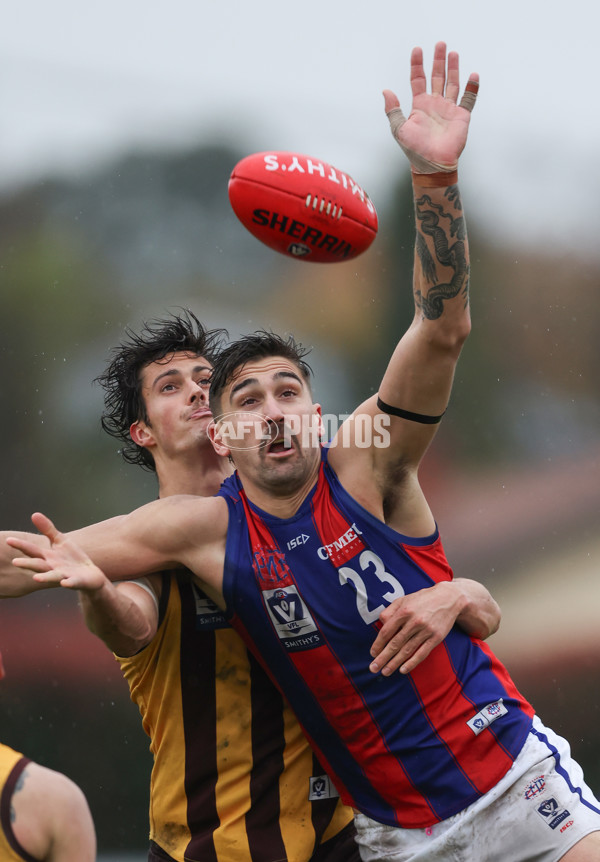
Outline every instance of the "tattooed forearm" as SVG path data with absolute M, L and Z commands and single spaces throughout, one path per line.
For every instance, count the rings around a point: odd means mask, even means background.
M 416 244 L 417 254 L 419 258 L 424 277 L 428 283 L 433 284 L 437 283 L 437 272 L 434 259 L 429 250 L 426 239 L 421 232 L 417 232 L 416 239 Z
M 423 194 L 416 202 L 416 214 L 418 226 L 416 248 L 424 279 L 432 287 L 425 293 L 418 289 L 415 290 L 415 301 L 425 318 L 432 320 L 438 319 L 444 311 L 444 302 L 454 298 L 460 294 L 464 296 L 465 307 L 468 303 L 469 275 L 469 265 L 466 253 L 466 230 L 459 190 L 457 185 L 448 188 L 445 193 L 449 206 L 445 207 L 432 201 L 428 194 Z M 439 283 L 436 262 L 454 272 L 449 282 Z M 433 256 L 429 248 L 433 247 Z M 452 215 L 451 208 L 456 214 Z

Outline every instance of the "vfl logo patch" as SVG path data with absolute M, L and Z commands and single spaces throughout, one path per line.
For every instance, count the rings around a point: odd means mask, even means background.
M 481 710 L 475 717 L 466 722 L 476 736 L 491 724 L 497 719 L 508 712 L 507 708 L 503 705 L 503 698 L 497 701 L 489 704 Z
M 550 828 L 555 829 L 567 818 L 570 816 L 570 812 L 561 806 L 557 800 L 553 797 L 549 797 L 537 805 L 536 810 L 537 812 L 547 824 Z
M 317 801 L 321 799 L 326 799 L 339 797 L 339 793 L 327 775 L 326 774 L 318 776 L 312 776 L 309 780 L 309 801 Z
M 192 587 L 195 601 L 196 615 L 196 629 L 208 631 L 224 628 L 228 628 L 229 624 L 226 619 L 223 612 L 206 595 L 193 584 Z
M 303 650 L 321 645 L 322 640 L 315 623 L 301 597 L 295 585 L 269 590 L 262 590 L 265 605 L 278 636 L 288 650 Z

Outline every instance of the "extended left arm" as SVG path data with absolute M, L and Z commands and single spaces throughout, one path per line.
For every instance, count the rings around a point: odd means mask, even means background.
M 20 553 L 8 544 L 5 539 L 12 537 L 38 544 L 40 548 L 49 548 L 49 542 L 46 537 L 31 533 L 20 531 L 0 531 L 0 598 L 12 598 L 25 596 L 33 592 L 58 586 L 57 584 L 41 584 L 33 579 L 33 573 L 24 569 L 19 569 L 12 564 L 12 560 Z
M 469 579 L 457 578 L 451 581 L 443 581 L 431 587 L 401 597 L 388 606 L 381 614 L 379 620 L 382 626 L 372 646 L 371 654 L 374 659 L 370 666 L 371 671 L 389 675 L 398 669 L 402 673 L 409 673 L 428 656 L 435 647 L 442 642 L 456 623 L 470 636 L 485 640 L 499 628 L 501 614 L 499 606 L 484 585 Z
M 472 109 L 478 86 L 478 76 L 471 75 L 462 102 L 457 104 L 459 89 L 458 54 L 448 53 L 446 69 L 446 45 L 438 43 L 435 49 L 430 93 L 428 93 L 421 49 L 415 49 L 411 57 L 412 111 L 406 120 L 396 97 L 391 91 L 385 91 L 385 108 L 395 138 L 411 162 L 416 228 L 413 280 L 415 312 L 412 323 L 393 353 L 379 390 L 380 402 L 392 408 L 378 407 L 392 416 L 392 441 L 388 451 L 376 453 L 379 460 L 392 460 L 399 451 L 405 463 L 417 464 L 433 436 L 437 424 L 428 421 L 442 415 L 448 403 L 456 364 L 465 340 L 470 331 L 469 288 L 469 247 L 457 177 L 458 161 L 466 143 Z
M 348 421 L 350 445 L 333 447 L 328 460 L 347 491 L 357 497 L 365 508 L 405 535 L 424 536 L 433 533 L 435 524 L 417 480 L 418 465 L 434 436 L 439 419 L 447 407 L 459 354 L 470 330 L 469 289 L 469 250 L 457 178 L 458 161 L 467 139 L 472 103 L 479 83 L 476 74 L 470 77 L 465 96 L 459 105 L 458 54 L 451 52 L 446 59 L 446 44 L 436 44 L 430 90 L 428 94 L 421 48 L 414 49 L 411 59 L 411 83 L 413 102 L 409 118 L 404 117 L 395 94 L 385 90 L 385 106 L 394 136 L 410 160 L 416 219 L 416 236 L 413 278 L 414 318 L 392 354 L 377 394 L 360 405 Z M 388 432 L 385 445 L 380 445 L 375 434 L 371 447 L 352 445 L 351 423 L 358 419 L 385 420 Z

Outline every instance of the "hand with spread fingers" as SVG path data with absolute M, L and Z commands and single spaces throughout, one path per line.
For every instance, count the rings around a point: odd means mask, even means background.
M 431 93 L 427 93 L 427 81 L 423 65 L 423 53 L 421 48 L 414 48 L 411 55 L 411 84 L 413 99 L 412 110 L 406 119 L 397 97 L 391 90 L 384 90 L 385 108 L 393 135 L 409 159 L 413 172 L 424 174 L 455 171 L 467 139 L 471 112 L 475 102 L 479 86 L 479 75 L 471 73 L 462 100 L 457 104 L 460 89 L 459 76 L 459 55 L 453 51 L 446 56 L 446 43 L 438 42 L 435 47 L 431 83 Z
M 19 568 L 26 569 L 34 573 L 33 578 L 40 583 L 53 584 L 76 590 L 96 591 L 109 582 L 103 573 L 80 548 L 57 529 L 51 520 L 41 513 L 35 513 L 32 517 L 32 521 L 42 535 L 49 539 L 49 546 L 41 546 L 34 541 L 16 537 L 7 539 L 7 544 L 25 556 L 13 558 L 13 565 Z

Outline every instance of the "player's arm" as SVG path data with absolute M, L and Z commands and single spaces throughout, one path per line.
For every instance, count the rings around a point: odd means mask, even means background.
M 499 605 L 484 585 L 474 580 L 465 578 L 455 578 L 451 583 L 461 590 L 463 595 L 463 606 L 455 621 L 466 633 L 475 638 L 485 640 L 498 631 L 501 620 L 501 610 Z
M 412 323 L 396 347 L 384 375 L 377 396 L 358 409 L 386 416 L 390 435 L 390 446 L 372 450 L 380 468 L 395 462 L 399 454 L 407 463 L 418 464 L 434 436 L 449 401 L 456 366 L 464 343 L 470 331 L 469 284 L 469 248 L 458 183 L 447 181 L 445 173 L 439 176 L 436 187 L 421 184 L 432 181 L 430 175 L 412 175 L 416 217 L 416 242 L 413 273 L 413 290 L 415 311 Z
M 156 632 L 158 623 L 156 591 L 151 575 L 148 579 L 150 593 L 135 582 L 114 584 L 85 556 L 86 563 L 76 556 L 70 560 L 70 575 L 63 586 L 79 591 L 79 602 L 88 628 L 102 640 L 110 650 L 121 656 L 133 655 L 149 643 Z M 59 582 L 37 582 L 30 570 L 18 568 L 11 563 L 20 552 L 7 544 L 5 539 L 11 536 L 43 548 L 51 547 L 49 540 L 44 534 L 5 532 L 0 535 L 0 598 L 21 597 L 42 589 L 61 587 Z M 73 553 L 69 542 L 61 546 L 62 553 Z M 63 570 L 69 567 L 69 562 L 66 558 L 63 562 Z
M 456 101 L 459 93 L 458 55 L 450 53 L 446 64 L 446 46 L 439 42 L 435 50 L 431 88 L 428 94 L 421 49 L 414 49 L 411 60 L 412 110 L 407 120 L 401 112 L 397 98 L 389 91 L 385 92 L 386 108 L 396 139 L 411 161 L 417 232 L 413 270 L 414 319 L 392 354 L 377 395 L 362 404 L 348 422 L 354 422 L 357 413 L 369 417 L 374 430 L 371 448 L 336 447 L 331 451 L 330 462 L 349 492 L 360 491 L 366 468 L 372 471 L 381 489 L 401 467 L 403 474 L 416 468 L 438 428 L 436 419 L 444 413 L 448 403 L 456 364 L 463 344 L 470 330 L 468 295 L 469 277 L 469 251 L 456 173 L 458 160 L 466 142 L 472 104 Z M 466 90 L 476 91 L 477 77 L 471 76 Z M 367 507 L 373 511 L 376 502 L 365 500 Z M 345 428 L 346 440 L 353 440 L 352 432 Z M 383 422 L 386 434 L 375 433 Z M 417 485 L 408 492 L 418 496 Z M 429 514 L 428 524 L 433 530 L 433 522 Z M 407 502 L 414 509 L 415 499 Z
M 78 591 L 80 605 L 86 624 L 90 631 L 102 640 L 111 651 L 121 656 L 132 656 L 147 645 L 156 633 L 158 624 L 157 578 L 160 582 L 160 576 L 150 576 L 139 581 L 112 583 L 103 572 L 73 540 L 63 536 L 54 540 L 53 547 L 53 565 L 61 571 L 63 586 Z
M 442 581 L 433 586 L 399 598 L 389 605 L 380 615 L 381 628 L 372 646 L 371 653 L 373 660 L 369 669 L 388 675 L 399 669 L 401 673 L 409 673 L 428 656 L 435 647 L 442 642 L 456 623 L 470 636 L 481 639 L 486 639 L 498 630 L 501 617 L 500 607 L 483 585 L 473 580 L 462 578 L 456 578 L 450 581 Z
M 180 495 L 154 501 L 128 514 L 65 534 L 60 533 L 49 519 L 40 513 L 33 514 L 32 520 L 37 529 L 49 539 L 49 547 L 40 548 L 38 544 L 16 538 L 7 539 L 8 543 L 23 555 L 12 560 L 14 566 L 33 571 L 36 581 L 71 586 L 70 575 L 62 570 L 63 559 L 60 553 L 61 544 L 72 539 L 105 575 L 110 580 L 132 579 L 165 569 L 185 566 L 194 572 L 206 570 L 209 574 L 203 580 L 205 587 L 215 593 L 221 589 L 222 567 L 206 565 L 206 559 L 211 560 L 215 545 L 224 540 L 227 523 L 227 506 L 222 498 L 205 498 Z
M 31 762 L 20 775 L 11 799 L 11 817 L 13 832 L 18 842 L 31 857 L 46 862 L 93 862 L 96 858 L 96 839 L 94 825 L 88 804 L 82 791 L 76 784 L 64 775 Z
M 29 547 L 29 556 L 34 556 L 37 550 L 50 549 L 50 540 L 46 535 L 32 532 L 4 530 L 0 532 L 0 598 L 11 598 L 24 596 L 40 590 L 59 587 L 60 583 L 53 580 L 38 580 L 33 577 L 34 573 L 32 569 L 13 565 L 13 560 L 20 556 L 22 548 Z M 96 543 L 101 542 L 103 536 L 107 536 L 115 529 L 123 516 L 119 516 L 84 529 L 89 530 L 88 538 L 90 550 L 93 546 L 94 536 L 97 535 Z M 77 530 L 68 535 L 77 536 Z M 113 579 L 118 581 L 118 575 L 114 574 Z M 86 541 L 83 534 L 82 541 Z
M 458 55 L 451 51 L 446 59 L 446 44 L 438 43 L 435 47 L 430 93 L 428 93 L 421 49 L 414 49 L 411 58 L 411 83 L 413 103 L 409 118 L 405 119 L 396 96 L 385 90 L 385 108 L 395 138 L 410 160 L 415 210 L 416 234 L 413 275 L 414 319 L 395 350 L 384 375 L 377 398 L 370 401 L 390 419 L 391 446 L 374 454 L 392 461 L 399 450 L 413 463 L 418 462 L 435 433 L 436 419 L 443 414 L 448 404 L 456 363 L 470 330 L 469 289 L 469 250 L 457 175 L 458 161 L 466 143 L 472 107 L 478 87 L 478 76 L 471 75 L 462 102 L 457 104 L 460 88 Z
M 114 584 L 104 577 L 103 585 L 97 590 L 79 590 L 79 602 L 88 629 L 103 641 L 112 652 L 121 657 L 133 656 L 147 645 L 156 634 L 158 627 L 158 600 L 160 575 L 150 575 L 145 578 Z
M 48 540 L 44 537 L 36 534 L 19 531 L 0 531 L 0 598 L 11 598 L 24 596 L 34 592 L 56 586 L 56 584 L 40 584 L 33 579 L 31 572 L 13 566 L 12 561 L 20 553 L 5 541 L 10 537 L 17 537 L 23 540 L 38 543 L 41 547 L 48 546 Z
M 39 521 L 43 525 L 40 533 L 20 531 L 0 531 L 0 598 L 10 598 L 24 596 L 39 590 L 60 587 L 60 583 L 54 579 L 35 579 L 33 569 L 13 565 L 13 560 L 19 557 L 22 549 L 28 548 L 27 552 L 30 557 L 36 556 L 36 550 L 50 549 L 50 539 L 43 533 L 47 525 L 43 517 Z M 118 528 L 124 528 L 123 516 L 117 516 L 94 525 L 74 531 L 65 535 L 77 541 L 91 553 L 95 552 L 104 554 L 109 552 L 106 541 L 109 536 L 116 536 Z M 110 570 L 109 580 L 119 580 L 119 572 Z M 34 518 L 34 525 L 38 525 L 38 514 Z M 69 583 L 62 586 L 71 586 Z

